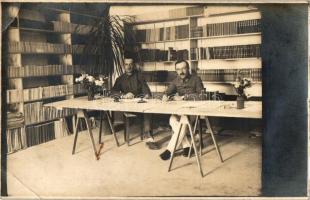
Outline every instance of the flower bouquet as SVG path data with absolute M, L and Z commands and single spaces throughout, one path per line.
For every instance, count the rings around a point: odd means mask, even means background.
M 237 108 L 240 109 L 244 108 L 244 101 L 245 101 L 247 97 L 245 93 L 245 88 L 251 87 L 251 78 L 242 77 L 240 74 L 239 70 L 237 76 L 236 80 L 233 84 L 234 87 L 237 94 Z
M 93 76 L 86 74 L 82 74 L 81 76 L 75 79 L 76 82 L 81 83 L 86 90 L 87 90 L 88 96 L 88 100 L 94 100 L 95 93 L 98 87 L 99 88 L 103 88 L 106 82 L 107 77 L 99 77 L 99 79 L 95 79 Z

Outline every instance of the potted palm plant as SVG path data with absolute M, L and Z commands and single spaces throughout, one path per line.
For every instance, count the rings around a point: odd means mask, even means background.
M 132 22 L 132 18 L 128 16 L 124 16 L 112 15 L 109 14 L 110 6 L 107 6 L 101 17 L 95 18 L 92 27 L 87 36 L 87 42 L 84 47 L 81 55 L 80 60 L 91 60 L 91 64 L 88 64 L 87 69 L 84 69 L 87 73 L 96 76 L 100 74 L 101 75 L 109 77 L 109 85 L 111 85 L 112 80 L 112 76 L 114 73 L 121 74 L 123 73 L 123 64 L 126 45 L 127 41 L 134 39 L 133 33 L 126 28 L 126 24 Z M 95 59 L 89 58 L 89 54 L 95 55 Z

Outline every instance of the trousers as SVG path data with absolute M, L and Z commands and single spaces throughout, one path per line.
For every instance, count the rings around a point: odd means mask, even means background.
M 168 145 L 167 148 L 170 152 L 172 152 L 177 139 L 177 135 L 180 127 L 181 125 L 180 120 L 181 116 L 177 115 L 171 115 L 169 121 L 170 126 L 172 127 L 173 133 Z M 180 133 L 177 146 L 176 145 L 176 149 L 180 148 L 181 144 L 183 148 L 190 147 L 190 143 L 187 137 L 186 136 L 187 131 L 188 133 L 188 128 L 187 126 L 183 126 Z M 193 123 L 195 119 L 194 117 L 190 117 L 190 123 Z

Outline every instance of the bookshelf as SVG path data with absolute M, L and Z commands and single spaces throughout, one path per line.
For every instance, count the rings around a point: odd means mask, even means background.
M 224 93 L 228 96 L 232 96 L 236 95 L 232 83 L 235 79 L 237 71 L 241 71 L 246 77 L 253 79 L 253 86 L 247 90 L 252 96 L 261 97 L 262 83 L 261 73 L 262 64 L 260 52 L 261 38 L 261 14 L 259 10 L 252 6 L 221 6 L 212 5 L 208 6 L 198 6 L 174 9 L 167 12 L 155 13 L 151 13 L 135 16 L 136 21 L 129 25 L 136 33 L 137 42 L 135 44 L 140 67 L 144 73 L 153 93 L 157 93 L 163 91 L 165 86 L 173 79 L 174 67 L 175 60 L 182 58 L 188 61 L 190 65 L 192 73 L 197 73 L 202 79 L 207 91 L 217 91 Z M 156 72 L 160 71 L 161 75 Z
M 87 35 L 93 28 L 90 20 L 81 20 L 81 24 L 76 19 L 80 17 L 73 17 L 70 11 L 33 6 L 29 4 L 23 4 L 18 13 L 17 17 L 14 16 L 15 9 L 8 8 L 8 14 L 15 17 L 5 34 L 6 40 L 6 67 L 8 81 L 7 96 L 7 105 L 8 109 L 7 118 L 7 137 L 8 153 L 12 153 L 22 149 L 43 143 L 70 134 L 67 122 L 71 120 L 74 125 L 74 118 L 75 110 L 67 109 L 60 111 L 52 108 L 42 106 L 46 103 L 60 100 L 73 98 L 77 95 L 85 94 L 85 91 L 80 84 L 75 84 L 74 78 L 83 71 L 87 71 L 89 63 L 80 64 L 78 58 L 82 52 L 85 44 L 79 43 L 81 36 L 87 41 Z M 89 56 L 96 56 L 90 49 Z M 74 15 L 80 15 L 76 11 Z M 87 16 L 81 14 L 82 18 Z M 71 22 L 71 18 L 75 19 Z

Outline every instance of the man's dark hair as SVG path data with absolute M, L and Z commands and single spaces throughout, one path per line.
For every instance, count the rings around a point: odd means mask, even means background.
M 185 60 L 178 60 L 175 64 L 175 68 L 176 66 L 176 65 L 183 62 L 186 63 L 186 66 L 189 71 L 189 63 Z

